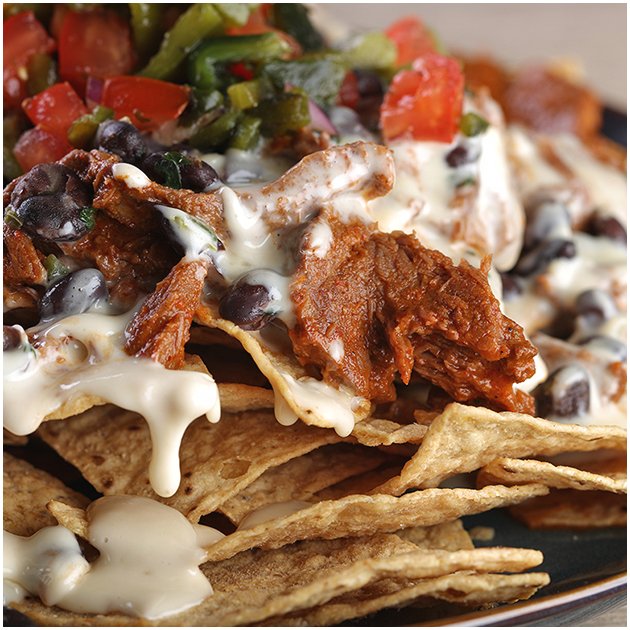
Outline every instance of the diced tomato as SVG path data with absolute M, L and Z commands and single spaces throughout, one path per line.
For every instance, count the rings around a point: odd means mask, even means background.
M 396 45 L 397 49 L 397 65 L 401 66 L 409 64 L 419 57 L 431 52 L 435 52 L 435 47 L 433 39 L 431 35 L 422 22 L 416 17 L 410 16 L 399 20 L 390 26 L 385 32 L 388 38 L 392 40 Z
M 242 79 L 246 81 L 253 79 L 255 75 L 253 71 L 245 64 L 241 62 L 236 63 L 229 65 L 229 70 L 231 74 Z
M 11 109 L 19 106 L 22 100 L 27 95 L 25 83 L 26 79 L 26 73 L 25 66 L 33 55 L 39 53 L 49 53 L 53 51 L 56 43 L 48 35 L 44 28 L 31 11 L 16 14 L 3 22 L 3 85 L 4 105 L 5 109 Z
M 352 109 L 356 108 L 359 102 L 360 95 L 357 76 L 354 72 L 350 71 L 346 73 L 346 74 L 340 88 L 337 102 L 338 104 Z
M 229 27 L 225 30 L 228 35 L 248 35 L 259 34 L 269 32 L 274 30 L 268 23 L 269 8 L 265 4 L 261 4 L 255 9 L 251 11 L 247 23 L 242 26 L 237 26 Z
M 388 140 L 404 136 L 420 140 L 450 142 L 457 132 L 463 104 L 464 78 L 460 64 L 456 59 L 443 56 L 436 53 L 429 53 L 415 61 L 412 70 L 404 70 L 395 75 L 383 102 L 380 115 L 380 124 L 384 138 Z
M 291 36 L 282 30 L 274 28 L 268 23 L 269 14 L 271 10 L 271 4 L 262 4 L 251 12 L 247 23 L 242 26 L 230 27 L 225 30 L 228 35 L 250 35 L 261 34 L 269 32 L 275 32 L 289 44 L 291 50 L 290 54 L 290 58 L 296 58 L 302 54 L 302 50 L 300 44 Z
M 36 127 L 28 130 L 23 133 L 18 140 L 13 150 L 17 161 L 25 173 L 37 164 L 54 162 L 60 159 L 73 149 L 66 141 L 42 129 Z
M 188 87 L 150 78 L 133 76 L 119 76 L 106 79 L 103 88 L 102 104 L 114 110 L 117 118 L 128 116 L 134 125 L 143 130 L 155 130 L 164 123 L 178 118 L 188 104 L 190 91 Z
M 59 36 L 59 72 L 62 79 L 70 82 L 80 94 L 83 94 L 88 76 L 94 76 L 102 78 L 130 73 L 133 69 L 135 60 L 129 26 L 121 17 L 110 11 L 95 10 L 80 12 L 68 11 L 63 19 Z
M 25 100 L 22 105 L 24 111 L 33 124 L 65 140 L 70 126 L 77 118 L 88 113 L 86 106 L 69 83 L 65 82 L 56 84 L 32 97 Z

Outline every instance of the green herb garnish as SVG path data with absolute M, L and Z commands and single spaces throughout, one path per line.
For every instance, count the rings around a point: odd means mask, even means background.
M 470 112 L 464 115 L 463 115 L 460 121 L 460 129 L 463 134 L 468 137 L 472 137 L 484 133 L 489 126 L 489 122 L 474 112 Z

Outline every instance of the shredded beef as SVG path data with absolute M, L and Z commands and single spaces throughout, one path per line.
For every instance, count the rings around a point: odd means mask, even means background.
M 126 330 L 127 339 L 125 347 L 127 354 L 148 357 L 170 368 L 181 368 L 184 362 L 184 347 L 189 338 L 193 316 L 198 305 L 210 262 L 208 259 L 188 260 L 182 259 L 171 271 L 167 277 L 158 284 L 154 292 L 146 299 Z
M 523 381 L 534 373 L 534 348 L 526 339 L 520 326 L 503 315 L 487 281 L 488 261 L 479 270 L 464 262 L 457 266 L 445 255 L 422 246 L 415 237 L 400 233 L 379 233 L 359 223 L 346 225 L 331 217 L 322 217 L 332 228 L 334 237 L 330 251 L 322 258 L 305 246 L 291 290 L 297 323 L 290 333 L 296 355 L 303 364 L 319 366 L 325 379 L 349 383 L 362 395 L 379 403 L 395 399 L 394 378 L 398 373 L 406 384 L 414 371 L 459 401 L 481 401 L 497 408 L 522 411 L 533 411 L 531 396 L 514 391 L 513 383 Z M 331 354 L 331 344 L 336 341 L 337 352 Z

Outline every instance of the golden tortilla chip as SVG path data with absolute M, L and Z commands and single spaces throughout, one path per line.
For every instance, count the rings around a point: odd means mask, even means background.
M 584 490 L 600 490 L 622 494 L 627 493 L 627 479 L 612 478 L 602 474 L 598 474 L 566 466 L 557 466 L 549 462 L 534 460 L 524 460 L 508 458 L 499 458 L 481 469 L 477 477 L 479 486 L 497 484 L 512 485 L 526 483 L 542 483 L 550 488 Z
M 6 429 L 3 429 L 3 444 L 10 446 L 25 446 L 28 442 L 28 436 L 19 436 L 12 433 Z
M 608 448 L 626 450 L 626 432 L 619 427 L 587 426 L 559 423 L 510 412 L 496 412 L 483 408 L 451 403 L 433 421 L 416 454 L 406 465 L 399 476 L 385 483 L 374 491 L 398 495 L 410 488 L 434 487 L 444 480 L 456 474 L 475 470 L 500 457 L 527 457 L 537 455 L 546 456 L 569 451 L 590 451 Z
M 510 509 L 511 515 L 532 529 L 584 529 L 604 527 L 625 527 L 627 522 L 627 500 L 625 496 L 613 494 L 601 491 L 593 491 L 585 492 L 572 489 L 566 490 L 552 490 L 548 496 L 536 498 Z
M 351 435 L 356 438 L 358 442 L 367 446 L 385 446 L 396 445 L 417 444 L 421 443 L 428 430 L 426 426 L 417 423 L 405 424 L 399 424 L 393 421 L 373 418 L 368 418 L 355 425 Z
M 338 483 L 317 493 L 316 497 L 319 501 L 326 500 L 336 500 L 350 495 L 367 494 L 375 488 L 399 473 L 403 465 L 402 461 L 397 464 L 383 466 L 371 471 L 354 476 Z
M 540 588 L 549 583 L 549 576 L 545 573 L 530 573 L 510 575 L 496 574 L 484 574 L 478 575 L 462 571 L 440 577 L 422 580 L 413 585 L 401 589 L 395 580 L 382 580 L 365 588 L 334 599 L 322 606 L 282 617 L 268 619 L 261 626 L 331 626 L 353 618 L 362 617 L 386 608 L 403 606 L 422 598 L 430 598 L 468 605 L 477 605 L 513 602 L 530 598 Z
M 211 328 L 217 328 L 237 339 L 251 356 L 272 385 L 274 392 L 281 400 L 276 399 L 279 405 L 286 405 L 294 415 L 307 424 L 320 427 L 340 427 L 341 415 L 348 415 L 356 423 L 368 416 L 371 410 L 371 403 L 367 400 L 356 396 L 347 388 L 337 388 L 312 378 L 292 354 L 283 349 L 275 349 L 263 342 L 260 334 L 246 331 L 229 321 L 221 319 L 215 306 L 203 305 L 196 311 L 195 320 Z M 327 414 L 322 411 L 319 404 L 324 388 L 330 392 L 330 398 L 334 405 Z M 316 383 L 318 388 L 313 396 L 310 392 L 305 396 L 301 393 L 305 384 Z
M 377 467 L 386 460 L 386 456 L 378 450 L 349 444 L 337 444 L 322 447 L 279 466 L 270 469 L 265 472 L 249 486 L 217 508 L 234 523 L 238 523 L 250 512 L 266 505 L 294 500 L 308 501 L 319 491 L 347 478 Z
M 219 383 L 218 387 L 222 413 L 236 413 L 244 411 L 260 409 L 273 409 L 274 405 L 274 396 L 273 391 L 259 387 L 236 383 Z
M 428 526 L 455 519 L 467 514 L 472 514 L 520 502 L 532 497 L 546 494 L 549 490 L 540 484 L 508 488 L 504 486 L 486 487 L 481 490 L 459 489 L 432 489 L 410 493 L 399 498 L 386 495 L 353 495 L 334 501 L 323 501 L 289 515 L 264 522 L 251 528 L 238 530 L 208 548 L 208 560 L 222 560 L 250 548 L 275 549 L 298 541 L 318 538 L 331 539 L 372 534 L 378 532 L 393 532 L 414 526 Z
M 156 621 L 156 625 L 183 626 L 217 626 L 250 625 L 265 619 L 320 605 L 334 598 L 390 576 L 400 579 L 416 580 L 439 576 L 456 571 L 521 571 L 541 563 L 542 555 L 534 550 L 520 549 L 484 549 L 454 552 L 421 550 L 395 536 L 373 536 L 356 540 L 316 541 L 301 543 L 278 551 L 262 552 L 250 551 L 224 562 L 203 564 L 202 569 L 213 585 L 214 593 L 199 605 L 179 614 Z M 41 606 L 34 602 L 17 604 L 16 608 L 37 621 L 58 625 L 84 625 L 100 623 L 104 625 L 134 625 L 139 620 L 119 615 L 79 615 Z
M 277 466 L 326 444 L 339 442 L 340 438 L 332 431 L 309 427 L 300 423 L 287 427 L 280 425 L 269 411 L 250 411 L 239 414 L 223 414 L 221 421 L 212 425 L 204 417 L 196 420 L 185 433 L 180 452 L 182 479 L 179 489 L 172 497 L 162 498 L 154 493 L 149 483 L 148 471 L 151 449 L 151 442 L 147 425 L 139 415 L 111 406 L 93 408 L 77 417 L 61 422 L 47 423 L 40 428 L 39 435 L 65 459 L 75 465 L 95 488 L 104 494 L 129 494 L 153 498 L 177 509 L 195 523 L 203 515 L 211 512 L 249 485 L 270 467 Z
M 81 507 L 73 507 L 65 504 L 64 502 L 56 500 L 50 500 L 46 506 L 48 510 L 53 516 L 57 522 L 85 540 L 89 540 L 88 531 L 88 522 L 85 510 Z
M 30 536 L 43 527 L 56 525 L 55 520 L 46 509 L 46 504 L 52 499 L 56 499 L 70 506 L 83 507 L 89 503 L 88 499 L 82 495 L 68 488 L 56 478 L 5 452 L 3 460 L 3 528 L 9 532 L 22 536 Z
M 398 531 L 397 535 L 404 539 L 424 549 L 442 549 L 447 551 L 466 550 L 475 549 L 469 533 L 465 529 L 461 520 L 456 520 L 443 523 L 430 527 L 416 527 Z

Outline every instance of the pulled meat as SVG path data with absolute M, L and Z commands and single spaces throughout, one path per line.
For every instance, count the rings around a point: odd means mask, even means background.
M 522 328 L 503 315 L 487 281 L 488 261 L 479 270 L 464 262 L 457 266 L 445 255 L 422 246 L 415 237 L 401 233 L 378 233 L 360 223 L 344 224 L 333 217 L 322 216 L 318 220 L 327 220 L 334 235 L 330 251 L 322 258 L 305 246 L 291 289 L 297 323 L 290 333 L 296 355 L 303 364 L 319 366 L 325 379 L 350 383 L 360 395 L 379 402 L 395 399 L 394 379 L 397 373 L 407 384 L 413 371 L 442 388 L 458 401 L 484 402 L 496 408 L 532 412 L 534 403 L 529 395 L 514 390 L 513 384 L 533 376 L 535 348 L 526 340 Z
M 147 357 L 161 363 L 166 367 L 176 369 L 184 365 L 184 347 L 190 336 L 190 329 L 194 313 L 198 305 L 210 262 L 209 259 L 188 260 L 182 259 L 171 271 L 165 279 L 158 284 L 154 292 L 146 299 L 126 330 L 127 339 L 124 350 L 131 355 Z

